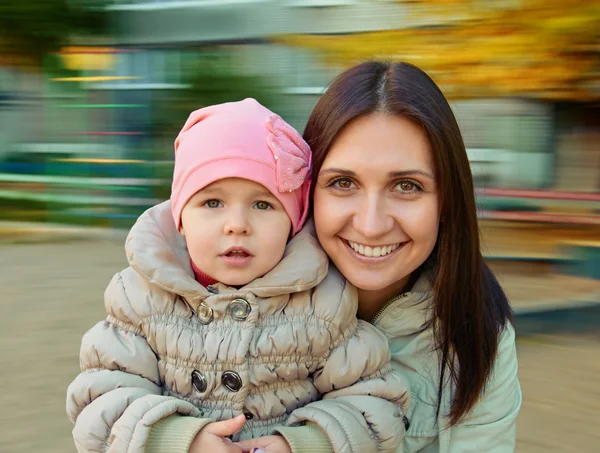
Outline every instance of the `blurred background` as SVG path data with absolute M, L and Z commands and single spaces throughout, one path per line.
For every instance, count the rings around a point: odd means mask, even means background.
M 600 161 L 600 3 L 590 0 L 97 0 L 1 0 L 0 11 L 0 289 L 1 378 L 5 389 L 0 396 L 0 452 L 75 452 L 64 407 L 65 389 L 78 372 L 78 349 L 82 334 L 104 316 L 102 294 L 111 276 L 126 265 L 122 244 L 127 230 L 144 210 L 169 196 L 174 139 L 190 111 L 209 104 L 255 97 L 302 131 L 312 107 L 335 75 L 353 64 L 372 58 L 408 61 L 426 70 L 449 98 L 463 132 L 476 184 L 484 252 L 514 305 L 524 403 L 519 422 L 517 452 L 598 452 L 600 412 Z

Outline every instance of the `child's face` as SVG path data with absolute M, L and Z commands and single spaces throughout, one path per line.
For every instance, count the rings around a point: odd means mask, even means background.
M 235 178 L 227 178 L 208 185 L 193 196 L 182 210 L 181 231 L 185 238 L 192 261 L 201 271 L 220 282 L 232 286 L 242 286 L 267 273 L 281 260 L 291 231 L 291 222 L 283 206 L 273 194 L 260 184 L 245 179 Z

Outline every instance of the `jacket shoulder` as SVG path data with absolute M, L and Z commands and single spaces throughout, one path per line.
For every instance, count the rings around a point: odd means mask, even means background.
M 355 324 L 358 306 L 358 300 L 357 291 L 355 287 L 343 277 L 341 273 L 334 267 L 330 266 L 327 274 L 321 283 L 315 287 L 311 294 L 312 298 L 312 303 L 317 317 L 337 327 L 342 328 L 351 324 Z
M 164 313 L 173 302 L 177 296 L 149 282 L 133 268 L 129 267 L 114 275 L 104 293 L 104 303 L 107 314 L 119 321 L 140 326 L 143 319 L 157 313 Z

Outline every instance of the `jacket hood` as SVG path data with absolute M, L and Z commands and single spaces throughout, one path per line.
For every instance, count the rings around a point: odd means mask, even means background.
M 125 249 L 130 266 L 152 283 L 162 288 L 186 298 L 203 299 L 209 296 L 210 292 L 195 280 L 185 239 L 176 228 L 171 212 L 171 201 L 166 201 L 149 209 L 141 215 L 129 233 L 126 242 Z M 317 286 L 326 276 L 328 269 L 328 257 L 321 248 L 315 235 L 313 222 L 309 222 L 287 245 L 283 258 L 273 269 L 263 276 L 250 282 L 241 289 L 250 291 L 260 297 L 269 297 L 307 290 Z M 218 282 L 219 293 L 237 290 Z

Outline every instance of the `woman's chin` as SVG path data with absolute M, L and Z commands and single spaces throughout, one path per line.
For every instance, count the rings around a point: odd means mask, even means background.
M 344 274 L 349 282 L 351 283 L 361 291 L 375 292 L 384 291 L 399 284 L 399 279 L 382 279 L 381 276 L 376 273 L 370 274 L 372 273 L 363 271 L 361 272 L 349 272 L 348 274 Z

